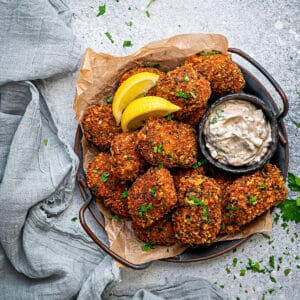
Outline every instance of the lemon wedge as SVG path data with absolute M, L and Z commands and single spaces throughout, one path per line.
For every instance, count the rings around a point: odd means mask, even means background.
M 169 101 L 163 98 L 155 96 L 145 96 L 147 97 L 142 97 L 134 100 L 128 104 L 124 111 L 122 115 L 121 122 L 121 127 L 124 132 L 131 131 L 129 130 L 134 130 L 142 126 L 145 120 L 151 116 L 158 117 L 165 116 L 181 109 L 180 107 L 175 105 Z
M 112 111 L 117 125 L 119 125 L 121 121 L 122 113 L 128 104 L 133 100 L 145 95 L 147 91 L 155 85 L 160 75 L 154 73 L 146 72 L 141 72 L 131 76 L 120 85 L 115 94 L 113 100 L 112 107 Z

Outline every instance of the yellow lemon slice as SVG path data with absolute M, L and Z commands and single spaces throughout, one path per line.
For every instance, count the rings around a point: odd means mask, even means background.
M 112 111 L 117 124 L 119 126 L 121 119 L 123 111 L 130 102 L 135 99 L 145 95 L 147 91 L 155 85 L 159 77 L 159 75 L 153 73 L 147 72 L 141 72 L 133 75 L 123 82 L 117 90 L 114 96 L 112 106 Z
M 163 98 L 155 96 L 145 96 L 147 97 L 142 97 L 134 100 L 126 107 L 122 115 L 121 122 L 121 127 L 124 132 L 131 131 L 129 130 L 134 130 L 142 126 L 145 120 L 151 116 L 158 117 L 165 116 L 181 109 L 180 107 L 175 105 L 169 101 Z

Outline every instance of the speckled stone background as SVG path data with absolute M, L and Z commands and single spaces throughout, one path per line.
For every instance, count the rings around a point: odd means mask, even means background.
M 255 1 L 251 0 L 239 1 L 222 1 L 174 0 L 170 1 L 156 0 L 147 8 L 148 0 L 109 0 L 105 1 L 87 0 L 70 0 L 69 4 L 74 14 L 72 28 L 82 44 L 82 51 L 88 46 L 97 51 L 119 56 L 130 54 L 151 41 L 169 37 L 177 34 L 198 32 L 223 34 L 228 38 L 230 47 L 240 48 L 260 62 L 275 78 L 288 96 L 290 106 L 289 113 L 285 120 L 289 138 L 290 158 L 289 171 L 300 175 L 300 129 L 296 125 L 300 120 L 300 88 L 299 84 L 300 70 L 299 66 L 300 58 L 300 2 L 296 0 L 283 1 L 275 0 Z M 234 251 L 208 261 L 185 264 L 177 264 L 158 261 L 142 272 L 124 268 L 121 272 L 122 280 L 120 284 L 126 287 L 137 282 L 167 282 L 169 278 L 176 276 L 183 277 L 187 275 L 204 278 L 221 286 L 231 299 L 290 299 L 300 299 L 300 261 L 298 255 L 300 255 L 300 225 L 290 221 L 286 228 L 280 219 L 269 236 L 255 235 Z M 64 128 L 69 142 L 73 144 L 77 125 L 72 108 L 77 73 L 66 78 L 48 81 L 47 85 L 50 93 L 56 97 L 60 125 Z M 61 221 L 74 215 L 82 203 L 79 192 L 75 192 L 73 205 L 64 214 Z M 261 269 L 267 268 L 270 272 L 261 273 L 247 270 L 249 259 L 260 264 Z M 247 64 L 243 63 L 245 67 L 252 71 L 268 88 L 281 107 L 279 98 L 270 85 Z M 106 14 L 96 18 L 99 5 L 106 4 Z M 123 40 L 131 40 L 133 47 L 123 48 Z M 275 268 L 270 267 L 269 260 L 274 255 Z M 114 42 L 113 44 L 107 37 L 104 32 L 110 32 Z M 300 193 L 289 193 L 290 198 L 300 197 Z M 242 269 L 246 270 L 244 277 L 239 273 Z M 285 275 L 285 269 L 290 269 L 290 273 Z M 280 212 L 276 208 L 273 214 Z M 78 222 L 78 230 L 82 230 Z M 236 258 L 237 264 L 232 263 Z

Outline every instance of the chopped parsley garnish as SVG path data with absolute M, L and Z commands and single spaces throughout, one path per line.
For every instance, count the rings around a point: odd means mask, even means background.
M 245 269 L 241 269 L 240 272 L 240 276 L 245 276 L 246 272 L 246 270 Z
M 210 119 L 210 124 L 213 124 L 217 123 L 218 120 L 216 116 L 214 116 L 214 117 Z
M 171 119 L 172 121 L 172 116 L 173 115 L 169 114 L 166 116 L 166 119 L 170 121 Z
M 72 217 L 71 220 L 73 222 L 77 221 L 78 218 L 75 216 L 76 217 Z
M 227 274 L 230 274 L 231 272 L 230 268 L 226 267 L 226 269 L 225 269 Z
M 234 210 L 235 211 L 239 210 L 239 208 L 234 206 L 226 206 L 226 210 Z
M 133 45 L 131 41 L 129 40 L 125 40 L 123 43 L 123 47 L 131 47 Z
M 150 13 L 147 9 L 145 12 L 147 17 L 150 17 Z
M 112 104 L 113 100 L 114 99 L 110 96 L 106 97 L 106 103 L 108 104 Z
M 292 173 L 289 172 L 288 175 L 288 187 L 289 187 L 291 191 L 300 191 L 300 177 L 297 176 Z
M 144 204 L 142 204 L 139 211 L 138 212 L 138 216 L 141 217 L 142 217 L 144 213 L 146 213 L 149 209 L 151 212 L 154 208 L 152 204 L 148 204 L 147 206 Z
M 106 11 L 106 5 L 100 5 L 98 8 L 98 14 L 96 15 L 97 17 L 103 15 Z
M 206 221 L 208 221 L 207 207 L 204 203 L 203 201 L 202 201 L 198 198 L 194 196 L 190 195 L 188 196 L 194 203 L 192 204 L 192 208 L 196 206 L 201 206 L 203 210 L 203 219 Z
M 296 124 L 297 128 L 300 128 L 300 123 L 298 123 Z
M 120 222 L 122 219 L 118 216 L 116 215 L 112 212 L 111 212 L 108 217 L 110 219 L 108 220 L 113 220 L 113 219 L 117 221 L 118 222 Z
M 84 125 L 83 128 L 85 131 L 89 131 L 91 129 L 86 125 Z
M 43 142 L 43 143 L 46 147 L 48 144 L 48 139 L 44 139 Z
M 148 242 L 141 247 L 142 251 L 147 251 L 151 249 L 155 249 L 156 244 L 154 242 L 150 241 L 151 242 Z
M 190 95 L 186 93 L 185 93 L 182 91 L 177 91 L 176 96 L 181 97 L 182 97 L 187 100 L 190 98 Z
M 260 262 L 255 262 L 257 263 L 252 262 L 252 261 L 249 257 L 248 262 L 248 266 L 246 267 L 247 269 L 257 273 L 265 273 L 266 271 L 265 269 L 261 269 L 260 264 Z
M 275 266 L 275 261 L 274 256 L 270 256 L 269 259 L 269 264 L 274 270 Z
M 101 176 L 101 182 L 104 183 L 107 181 L 110 174 L 108 172 L 104 172 Z
M 282 219 L 285 221 L 294 221 L 299 224 L 300 220 L 300 207 L 298 202 L 300 202 L 300 197 L 298 197 L 297 200 L 290 200 L 288 199 L 281 203 L 276 207 L 279 207 L 281 209 Z M 283 223 L 281 226 L 284 224 L 286 224 L 287 223 Z
M 190 90 L 190 92 L 189 92 L 191 96 L 195 99 L 197 98 L 197 95 L 192 91 L 194 90 Z
M 186 74 L 182 74 L 184 78 L 185 83 L 186 82 L 189 82 L 190 79 L 189 78 Z
M 218 50 L 213 50 L 211 51 L 201 51 L 196 54 L 198 56 L 208 56 L 218 54 L 222 54 L 222 52 Z
M 158 163 L 158 169 L 164 168 L 162 167 L 164 166 L 162 162 Z
M 132 23 L 134 22 L 130 21 L 127 23 L 125 24 L 128 25 L 130 27 L 134 24 Z
M 207 162 L 207 160 L 203 159 L 199 161 L 196 162 L 198 163 L 193 164 L 192 168 L 193 166 L 193 169 L 196 169 L 201 166 L 206 164 Z
M 156 192 L 155 188 L 151 188 L 150 191 L 152 195 L 155 195 Z
M 127 198 L 128 196 L 128 190 L 124 190 L 121 195 L 123 199 L 124 198 Z
M 275 278 L 271 276 L 270 277 L 270 281 L 274 283 L 276 283 L 277 282 Z
M 93 168 L 92 173 L 97 174 L 98 172 L 98 170 L 96 169 L 94 169 Z
M 230 218 L 234 218 L 234 215 L 231 213 L 226 213 L 224 214 Z
M 149 8 L 151 4 L 152 4 L 156 1 L 154 0 L 149 0 L 148 4 L 147 4 L 146 8 Z
M 257 197 L 250 197 L 250 199 L 248 203 L 254 205 L 258 204 L 257 203 Z
M 266 189 L 267 187 L 267 185 L 263 183 L 263 184 L 257 186 L 261 189 Z
M 188 216 L 184 219 L 186 219 L 186 222 L 190 222 L 191 220 L 189 216 Z
M 107 37 L 111 42 L 112 43 L 114 43 L 114 41 L 110 33 L 111 32 L 105 32 L 105 34 Z
M 163 148 L 162 144 L 157 145 L 159 146 L 154 146 L 153 148 L 153 152 L 156 153 L 161 153 L 163 149 Z

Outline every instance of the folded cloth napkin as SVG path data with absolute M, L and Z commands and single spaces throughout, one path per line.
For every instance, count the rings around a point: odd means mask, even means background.
M 225 297 L 218 289 L 202 279 L 169 281 L 163 285 L 149 286 L 146 284 L 129 289 L 125 296 L 120 290 L 132 285 L 124 282 L 119 287 L 119 272 L 111 258 L 98 249 L 77 222 L 76 227 L 65 215 L 73 204 L 72 200 L 75 184 L 75 176 L 78 160 L 58 125 L 55 102 L 48 93 L 42 80 L 59 76 L 75 71 L 80 63 L 81 53 L 80 46 L 68 25 L 71 19 L 71 12 L 62 0 L 0 0 L 0 182 L 0 299 L 101 299 L 107 299 L 169 299 L 175 296 L 181 299 L 221 299 Z M 74 205 L 77 213 L 79 206 Z

